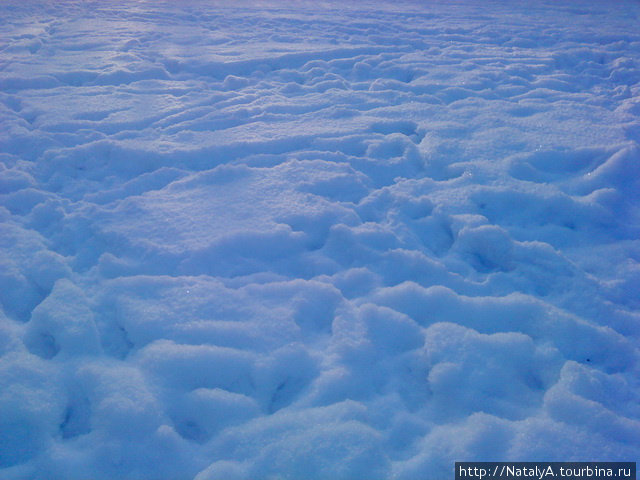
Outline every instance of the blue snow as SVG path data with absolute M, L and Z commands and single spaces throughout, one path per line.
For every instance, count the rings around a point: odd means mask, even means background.
M 83 1 L 7 0 L 0 3 L 0 471 L 1 479 L 407 480 L 452 478 L 455 461 L 640 461 L 640 3 L 633 1 L 365 1 Z

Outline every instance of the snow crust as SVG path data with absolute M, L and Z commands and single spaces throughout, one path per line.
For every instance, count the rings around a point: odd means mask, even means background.
M 333 2 L 8 1 L 0 3 L 0 475 L 4 479 L 172 479 L 219 480 L 278 479 L 448 479 L 455 461 L 640 461 L 640 29 L 640 4 L 631 1 Z

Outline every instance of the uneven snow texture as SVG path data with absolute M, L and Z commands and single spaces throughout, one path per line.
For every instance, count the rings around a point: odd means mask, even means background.
M 479 460 L 640 460 L 640 144 L 640 4 L 634 1 L 374 2 L 101 2 L 6 0 L 0 3 L 0 474 L 3 479 L 192 479 L 203 480 L 318 479 L 449 479 L 455 462 Z

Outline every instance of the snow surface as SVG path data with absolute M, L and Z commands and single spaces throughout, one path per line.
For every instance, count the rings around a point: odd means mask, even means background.
M 4 479 L 432 479 L 451 479 L 455 460 L 640 461 L 640 5 L 637 1 L 265 2 L 128 2 L 5 0 L 0 3 L 0 477 Z

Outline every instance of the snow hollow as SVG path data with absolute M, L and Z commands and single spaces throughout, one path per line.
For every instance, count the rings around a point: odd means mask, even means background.
M 248 480 L 443 480 L 453 478 L 455 461 L 640 461 L 640 3 L 631 0 L 485 1 L 159 1 L 4 0 L 0 4 L 0 471 L 1 479 Z

